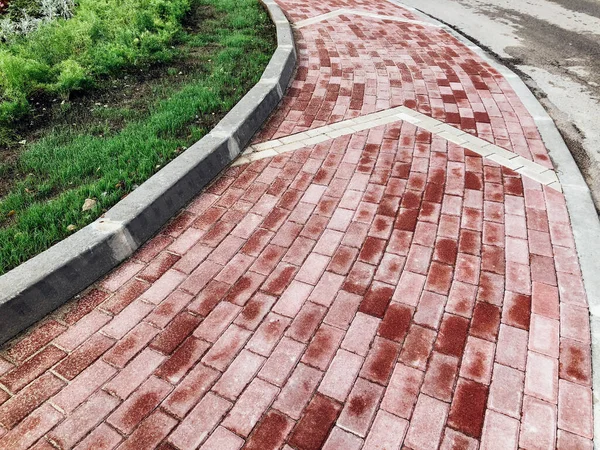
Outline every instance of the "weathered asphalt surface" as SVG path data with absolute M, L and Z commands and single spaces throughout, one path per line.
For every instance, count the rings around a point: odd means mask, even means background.
M 600 0 L 404 0 L 404 4 L 411 6 L 448 24 L 493 52 L 506 63 L 513 66 L 525 76 L 527 84 L 536 94 L 556 122 L 594 194 L 596 205 L 600 210 Z

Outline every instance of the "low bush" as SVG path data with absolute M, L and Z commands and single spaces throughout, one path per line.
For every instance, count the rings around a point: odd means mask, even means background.
M 182 28 L 182 21 L 190 6 L 190 0 L 79 0 L 71 18 L 68 0 L 40 0 L 37 17 L 30 1 L 28 10 L 23 9 L 19 18 L 18 10 L 0 22 L 3 42 L 0 46 L 0 121 L 7 122 L 18 120 L 28 113 L 30 97 L 43 94 L 59 95 L 65 98 L 72 92 L 92 84 L 100 77 L 112 74 L 126 67 L 138 66 L 142 67 L 152 63 L 169 61 L 175 53 L 171 47 L 175 38 Z

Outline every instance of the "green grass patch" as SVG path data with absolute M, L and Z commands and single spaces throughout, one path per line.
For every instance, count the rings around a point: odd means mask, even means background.
M 275 30 L 258 0 L 193 0 L 174 39 L 177 44 L 170 48 L 168 64 L 146 65 L 144 71 L 134 70 L 119 78 L 104 78 L 102 88 L 92 90 L 91 98 L 84 97 L 78 101 L 54 102 L 48 105 L 48 113 L 53 119 L 53 125 L 34 135 L 34 141 L 12 158 L 6 157 L 0 165 L 0 176 L 5 183 L 0 199 L 0 275 L 44 250 L 71 233 L 67 228 L 71 225 L 81 228 L 95 219 L 192 143 L 201 138 L 259 79 L 275 47 Z M 98 202 L 94 209 L 82 213 L 82 206 L 86 198 L 93 198 Z M 97 3 L 106 3 L 114 0 L 93 0 Z M 179 4 L 177 0 L 170 0 L 164 3 Z M 145 79 L 146 72 L 153 72 L 149 79 Z M 151 0 L 155 4 L 163 4 L 162 0 Z M 133 0 L 122 0 L 118 3 L 131 3 Z

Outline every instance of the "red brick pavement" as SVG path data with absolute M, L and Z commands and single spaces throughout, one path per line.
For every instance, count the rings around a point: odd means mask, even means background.
M 563 195 L 412 125 L 400 121 L 229 169 L 126 264 L 2 350 L 0 364 L 0 449 L 268 449 L 592 449 L 591 355 L 587 303 Z M 401 105 L 413 108 L 551 168 L 550 161 L 532 119 L 502 76 L 440 28 L 347 14 L 297 29 L 299 64 L 297 76 L 281 106 L 256 139 L 262 141 Z M 280 2 L 293 23 L 344 7 L 419 20 L 409 12 L 386 2 L 294 1 Z

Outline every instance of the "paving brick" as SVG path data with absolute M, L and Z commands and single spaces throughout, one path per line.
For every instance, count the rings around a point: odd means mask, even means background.
M 118 399 L 102 391 L 98 391 L 46 436 L 53 442 L 63 448 L 71 448 L 80 440 L 100 423 L 119 403 Z
M 63 349 L 70 351 L 75 349 L 108 322 L 111 320 L 112 317 L 99 311 L 93 311 L 81 319 L 74 325 L 54 340 L 54 344 Z
M 298 448 L 309 450 L 317 450 L 321 448 L 336 420 L 339 415 L 342 408 L 340 404 L 322 395 L 317 394 L 313 398 L 307 408 L 306 412 L 289 438 L 289 443 Z
M 176 420 L 160 411 L 156 411 L 141 424 L 134 432 L 119 448 L 119 450 L 132 450 L 142 448 L 154 448 L 162 441 L 177 424 Z
M 343 290 L 359 295 L 364 295 L 368 288 L 374 275 L 375 267 L 371 265 L 361 262 L 355 262 L 342 287 Z
M 31 447 L 37 440 L 44 436 L 58 423 L 63 419 L 63 415 L 47 403 L 45 403 L 25 418 L 20 424 L 0 438 L 0 448 L 4 450 L 24 450 Z
M 240 278 L 231 288 L 225 299 L 225 300 L 240 306 L 244 306 L 255 293 L 266 278 L 262 275 L 251 272 L 248 272 Z
M 156 280 L 149 289 L 142 294 L 141 298 L 150 303 L 157 305 L 162 301 L 176 288 L 186 279 L 186 275 L 176 270 L 171 269 L 167 271 Z
M 450 402 L 458 373 L 458 368 L 459 360 L 455 357 L 435 352 L 433 352 L 429 362 L 429 366 L 426 373 L 421 391 L 430 396 L 448 402 Z
M 362 356 L 366 355 L 370 347 L 371 342 L 376 334 L 380 321 L 374 317 L 358 312 L 351 324 L 341 345 L 341 347 L 347 350 L 358 354 Z
M 421 394 L 418 399 L 412 419 L 405 440 L 406 445 L 416 450 L 423 450 L 438 446 L 441 441 L 443 428 L 448 412 L 448 405 L 443 402 Z
M 560 320 L 561 324 L 561 336 L 584 342 L 589 342 L 590 338 L 590 328 L 587 309 L 576 306 L 562 303 L 560 308 L 561 316 Z
M 82 403 L 100 387 L 104 384 L 117 373 L 116 369 L 102 361 L 100 359 L 83 371 L 69 383 L 69 385 L 52 398 L 52 403 L 65 412 L 70 413 Z
M 360 376 L 374 382 L 381 384 L 385 386 L 392 372 L 396 360 L 400 350 L 400 345 L 392 341 L 380 337 L 376 337 L 372 347 L 368 354 L 360 374 Z
M 132 430 L 149 414 L 153 411 L 172 389 L 170 384 L 155 377 L 151 377 L 145 382 L 125 401 L 108 417 L 107 422 L 125 434 L 131 434 Z
M 426 364 L 432 349 L 437 334 L 432 330 L 422 327 L 416 325 L 412 325 L 408 334 L 404 342 L 402 350 L 399 359 L 403 363 L 422 370 L 425 370 Z
M 384 392 L 382 387 L 361 378 L 358 378 L 345 404 L 345 406 L 337 422 L 339 426 L 364 438 L 374 418 L 380 398 Z
M 488 410 L 486 414 L 480 448 L 483 450 L 510 450 L 518 448 L 519 436 L 519 421 L 494 411 Z
M 363 362 L 363 358 L 340 348 L 336 354 L 323 379 L 318 389 L 319 392 L 339 401 L 344 401 L 349 393 L 361 367 Z
M 142 322 L 136 326 L 113 346 L 109 351 L 104 354 L 103 359 L 114 366 L 122 368 L 158 334 L 160 330 L 149 324 Z M 99 334 L 96 336 L 103 336 Z
M 392 285 L 397 285 L 403 269 L 405 261 L 405 258 L 391 253 L 385 253 L 380 263 L 374 278 L 375 280 Z
M 564 450 L 593 450 L 593 442 L 580 436 L 569 433 L 563 430 L 558 429 L 557 445 L 557 449 Z
M 546 449 L 551 449 L 555 447 L 557 416 L 556 406 L 542 401 L 529 396 L 525 395 L 523 402 L 523 413 L 521 421 L 521 425 L 519 441 L 520 448 Z
M 294 425 L 293 421 L 284 415 L 271 409 L 265 416 L 263 420 L 256 426 L 254 431 L 249 437 L 244 446 L 244 450 L 272 450 L 279 449 Z
M 592 394 L 591 388 L 582 386 L 565 380 L 559 380 L 558 409 L 558 426 L 559 428 L 589 439 L 593 439 L 593 431 Z
M 74 448 L 77 450 L 109 450 L 114 448 L 121 442 L 122 438 L 120 434 L 112 428 L 104 423 L 101 423 L 84 439 Z M 55 448 L 50 446 L 48 450 Z
M 381 404 L 381 409 L 389 412 L 406 419 L 410 419 L 423 381 L 423 372 L 419 370 L 401 364 L 397 364 L 393 373 Z
M 279 314 L 290 317 L 295 317 L 310 294 L 314 286 L 294 280 L 280 297 L 273 307 L 273 311 Z
M 211 387 L 219 376 L 219 372 L 202 364 L 197 364 L 166 399 L 162 405 L 166 410 L 180 418 L 185 417 L 186 413 L 201 400 Z
M 343 331 L 324 323 L 315 334 L 307 348 L 302 358 L 302 362 L 324 371 L 332 360 L 341 342 L 344 335 Z
M 521 415 L 521 406 L 523 397 L 524 381 L 524 373 L 518 370 L 499 364 L 495 364 L 489 393 L 488 404 L 488 408 L 509 416 L 519 419 Z
M 330 306 L 338 293 L 344 281 L 344 277 L 340 275 L 330 272 L 325 272 L 314 289 L 312 291 L 308 298 L 309 301 L 328 307 Z
M 411 306 L 417 306 L 426 278 L 424 275 L 418 274 L 405 270 L 402 274 L 393 296 L 393 301 L 404 303 Z
M 160 328 L 164 328 L 185 306 L 189 304 L 193 297 L 185 292 L 177 290 L 172 293 L 151 312 L 145 319 L 145 321 L 154 325 Z
M 196 364 L 209 348 L 209 344 L 204 341 L 192 337 L 188 337 L 183 343 L 172 355 L 168 357 L 164 363 L 156 370 L 155 374 L 173 384 L 177 384 L 183 378 L 190 368 Z
M 344 291 L 340 291 L 324 320 L 325 323 L 344 329 L 347 329 L 349 325 L 356 313 L 362 299 L 359 295 L 354 294 Z
M 324 450 L 333 450 L 343 448 L 349 450 L 359 450 L 363 444 L 363 440 L 355 435 L 347 432 L 337 426 L 334 427 L 325 443 L 322 448 Z
M 314 304 L 311 302 L 307 302 L 307 303 L 298 314 L 294 320 L 286 333 L 286 335 L 297 341 L 305 343 L 309 341 L 320 324 L 327 311 L 327 309 L 319 305 Z
M 291 319 L 273 313 L 269 313 L 258 329 L 247 344 L 247 348 L 258 354 L 265 356 L 269 356 L 271 352 L 283 334 L 284 331 L 291 321 Z
M 589 345 L 567 338 L 562 338 L 560 345 L 560 353 L 559 364 L 560 378 L 576 383 L 588 386 L 591 386 L 591 358 Z
M 502 322 L 512 326 L 518 327 L 529 331 L 531 311 L 531 297 L 526 295 L 514 293 L 507 290 L 505 296 L 502 313 Z
M 211 434 L 211 435 L 201 448 L 203 450 L 239 450 L 244 444 L 244 440 L 230 431 L 220 426 Z
M 492 374 L 492 368 L 494 359 L 495 347 L 494 343 L 473 337 L 468 338 L 463 357 L 460 373 L 461 377 L 470 379 L 486 385 L 489 385 Z
M 214 279 L 218 281 L 221 281 L 232 285 L 236 283 L 240 278 L 252 264 L 255 260 L 254 258 L 244 254 L 238 253 L 233 257 Z
M 111 292 L 115 292 L 119 288 L 137 274 L 140 270 L 144 268 L 144 264 L 141 263 L 134 260 L 130 260 L 122 264 L 103 280 L 100 284 L 102 288 Z
M 173 443 L 177 448 L 184 449 L 194 449 L 200 445 L 208 436 L 231 407 L 231 403 L 209 392 L 173 431 L 169 437 L 169 442 Z
M 74 378 L 102 355 L 114 344 L 114 340 L 98 333 L 91 336 L 91 337 L 57 365 L 52 369 L 57 373 L 70 381 Z
M 235 400 L 243 390 L 250 382 L 256 374 L 266 359 L 249 351 L 243 350 L 232 363 L 213 388 L 215 392 L 224 397 L 231 400 Z
M 488 391 L 488 387 L 483 384 L 461 378 L 459 378 L 453 399 L 448 420 L 448 424 L 454 428 L 468 435 L 476 438 L 480 438 L 483 425 Z
M 220 371 L 224 372 L 237 354 L 244 346 L 250 337 L 251 332 L 235 325 L 231 325 L 214 344 L 201 360 L 205 364 L 215 368 Z
M 228 302 L 220 302 L 196 329 L 193 334 L 196 337 L 212 342 L 216 342 L 219 337 L 235 318 L 241 310 L 241 307 L 240 307 Z
M 247 329 L 254 330 L 260 324 L 275 302 L 276 298 L 262 293 L 258 293 L 253 296 L 251 300 L 247 302 L 241 312 L 237 317 L 234 323 Z
M 215 262 L 207 260 L 200 264 L 179 286 L 179 288 L 193 295 L 197 295 L 207 284 L 218 273 L 222 270 L 223 266 Z
M 422 295 L 413 318 L 414 322 L 434 329 L 438 328 L 440 323 L 446 302 L 446 298 L 443 296 L 432 292 L 424 291 Z
M 152 304 L 146 303 L 138 299 L 133 302 L 124 309 L 102 328 L 101 332 L 106 335 L 113 338 L 118 339 L 122 338 L 146 316 L 152 311 L 154 307 Z
M 402 342 L 408 332 L 412 317 L 413 311 L 410 307 L 397 303 L 391 303 L 379 327 L 378 334 L 387 339 L 393 340 L 398 342 Z
M 150 347 L 158 351 L 168 355 L 174 352 L 177 347 L 196 329 L 201 320 L 198 316 L 193 315 L 187 312 L 182 312 L 175 317 L 167 326 L 164 330 L 159 333 L 150 343 Z
M 259 377 L 277 386 L 283 386 L 289 375 L 299 360 L 306 347 L 302 344 L 285 337 L 284 337 L 277 346 L 269 357 L 259 373 Z
M 50 373 L 46 373 L 38 378 L 17 394 L 9 399 L 0 406 L 0 424 L 9 429 L 11 429 L 46 400 L 53 395 L 62 389 L 65 383 L 57 377 Z
M 41 324 L 24 337 L 13 343 L 9 349 L 8 347 L 6 354 L 12 359 L 19 362 L 23 361 L 39 351 L 40 350 L 53 339 L 61 334 L 67 328 L 53 319 Z
M 349 273 L 350 269 L 358 255 L 358 249 L 349 247 L 348 246 L 340 245 L 334 254 L 330 263 L 326 270 L 339 274 L 344 275 Z
M 181 257 L 169 252 L 163 252 L 155 258 L 138 276 L 141 279 L 150 283 L 154 283 L 172 267 Z
M 303 364 L 299 364 L 290 377 L 273 405 L 274 408 L 282 412 L 296 420 L 300 418 L 303 410 L 312 396 L 323 375 L 320 371 Z
M 145 381 L 148 377 L 164 360 L 164 356 L 150 349 L 147 349 L 143 351 L 134 359 L 108 383 L 104 387 L 105 390 L 123 399 L 127 397 Z
M 364 313 L 379 318 L 383 318 L 384 315 L 392 298 L 394 291 L 393 286 L 375 281 L 371 285 L 367 291 L 360 305 L 359 310 Z
M 365 448 L 370 449 L 375 449 L 400 448 L 408 428 L 408 422 L 384 411 L 380 410 L 377 414 L 365 442 Z
M 527 358 L 527 367 L 525 381 L 525 394 L 532 395 L 536 397 L 552 403 L 556 403 L 558 392 L 558 360 L 535 352 L 529 351 Z

